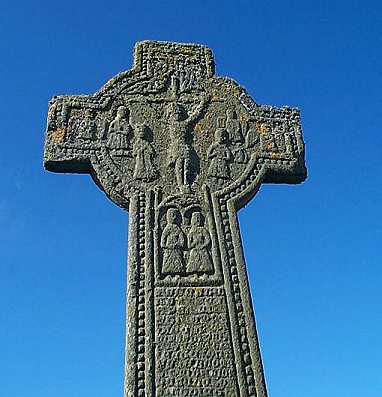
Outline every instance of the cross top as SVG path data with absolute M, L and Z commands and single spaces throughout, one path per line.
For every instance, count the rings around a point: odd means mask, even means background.
M 230 79 L 214 75 L 214 63 L 211 51 L 206 46 L 191 44 L 180 44 L 147 41 L 136 44 L 133 69 L 121 73 L 110 80 L 93 96 L 55 96 L 50 103 L 44 165 L 48 170 L 59 172 L 90 173 L 98 184 L 115 203 L 127 209 L 128 199 L 134 192 L 157 188 L 170 195 L 175 192 L 200 195 L 205 187 L 213 192 L 226 188 L 247 184 L 246 190 L 256 190 L 260 181 L 298 183 L 305 179 L 304 150 L 301 134 L 298 109 L 286 107 L 278 108 L 257 105 L 239 85 Z
M 233 80 L 215 75 L 213 55 L 207 47 L 200 45 L 145 41 L 136 44 L 133 68 L 114 77 L 92 96 L 57 96 L 50 100 L 44 158 L 46 170 L 57 172 L 89 173 L 97 184 L 114 203 L 130 212 L 125 397 L 158 397 L 167 396 L 190 397 L 267 397 L 266 389 L 236 213 L 243 206 L 254 197 L 262 183 L 301 183 L 306 177 L 299 109 L 257 105 L 242 87 Z

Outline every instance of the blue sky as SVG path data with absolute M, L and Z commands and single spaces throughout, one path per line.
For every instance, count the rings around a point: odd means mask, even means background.
M 51 174 L 43 171 L 42 156 L 48 99 L 57 94 L 92 94 L 117 72 L 130 68 L 135 41 L 150 39 L 206 44 L 214 51 L 217 74 L 231 77 L 244 86 L 258 103 L 300 107 L 307 152 L 308 181 L 301 185 L 264 185 L 256 198 L 239 214 L 267 382 L 270 397 L 382 397 L 382 356 L 381 241 L 382 207 L 381 203 L 382 3 L 377 1 L 193 1 L 37 1 L 3 0 L 1 6 L 0 118 L 1 122 L 0 176 L 0 397 L 99 397 L 122 396 L 123 381 L 127 214 L 109 202 L 88 176 Z

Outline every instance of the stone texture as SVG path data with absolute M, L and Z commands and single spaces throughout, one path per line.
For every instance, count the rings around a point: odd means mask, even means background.
M 130 213 L 129 244 L 125 397 L 219 397 L 263 397 L 267 395 L 236 212 L 254 197 L 262 183 L 300 183 L 306 179 L 299 109 L 287 107 L 260 106 L 233 80 L 215 75 L 213 55 L 207 47 L 201 45 L 146 41 L 136 43 L 133 68 L 114 77 L 95 94 L 87 96 L 56 96 L 50 102 L 48 117 L 44 161 L 47 170 L 57 172 L 88 173 L 111 200 Z

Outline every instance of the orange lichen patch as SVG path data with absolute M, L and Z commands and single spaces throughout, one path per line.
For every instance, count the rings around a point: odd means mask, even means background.
M 182 49 L 182 53 L 188 55 L 193 55 L 194 48 L 190 47 L 183 47 Z
M 256 123 L 256 128 L 259 130 L 260 134 L 267 134 L 268 132 L 268 128 L 266 124 L 264 123 Z
M 275 152 L 271 153 L 272 160 L 273 159 L 277 159 L 281 158 L 281 154 L 277 153 L 273 153 Z
M 45 148 L 44 155 L 44 156 L 46 159 L 50 159 L 53 155 L 53 154 L 52 150 L 51 150 L 47 148 Z
M 133 317 L 134 315 L 135 317 L 135 308 L 131 305 L 129 306 L 128 307 L 128 315 Z
M 248 121 L 248 117 L 246 115 L 242 114 L 241 116 L 240 114 L 240 120 L 241 122 L 245 122 Z
M 200 288 L 199 287 L 195 287 L 195 295 L 198 296 L 200 292 Z
M 199 131 L 198 132 L 202 129 L 202 125 L 199 123 L 198 122 L 195 126 L 195 130 Z
M 60 104 L 54 104 L 50 106 L 48 112 L 48 117 L 50 118 L 57 112 L 61 112 L 62 108 L 62 105 Z
M 54 131 L 51 133 L 52 137 L 56 143 L 60 143 L 62 142 L 64 138 L 66 133 L 66 129 L 64 128 L 59 128 L 58 130 Z
M 239 92 L 235 91 L 236 92 L 232 92 L 234 93 L 232 94 L 234 98 L 238 98 L 239 96 Z
M 216 91 L 213 91 L 212 96 L 212 100 L 216 100 L 220 98 L 219 97 Z
M 50 117 L 55 113 L 56 107 L 57 106 L 53 105 L 49 108 L 48 112 L 48 116 Z
M 173 66 L 175 63 L 175 59 L 173 57 L 169 56 L 166 58 L 166 60 L 169 66 Z

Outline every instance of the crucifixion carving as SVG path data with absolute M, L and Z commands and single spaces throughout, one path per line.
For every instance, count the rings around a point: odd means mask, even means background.
M 203 45 L 145 41 L 136 43 L 133 68 L 115 76 L 92 96 L 57 96 L 50 100 L 44 158 L 45 168 L 50 171 L 68 173 L 88 173 L 111 200 L 129 213 L 129 239 L 125 397 L 207 397 L 263 397 L 267 394 L 236 212 L 256 195 L 262 183 L 301 183 L 306 177 L 299 109 L 257 105 L 242 87 L 232 80 L 215 75 L 213 55 L 210 50 Z

